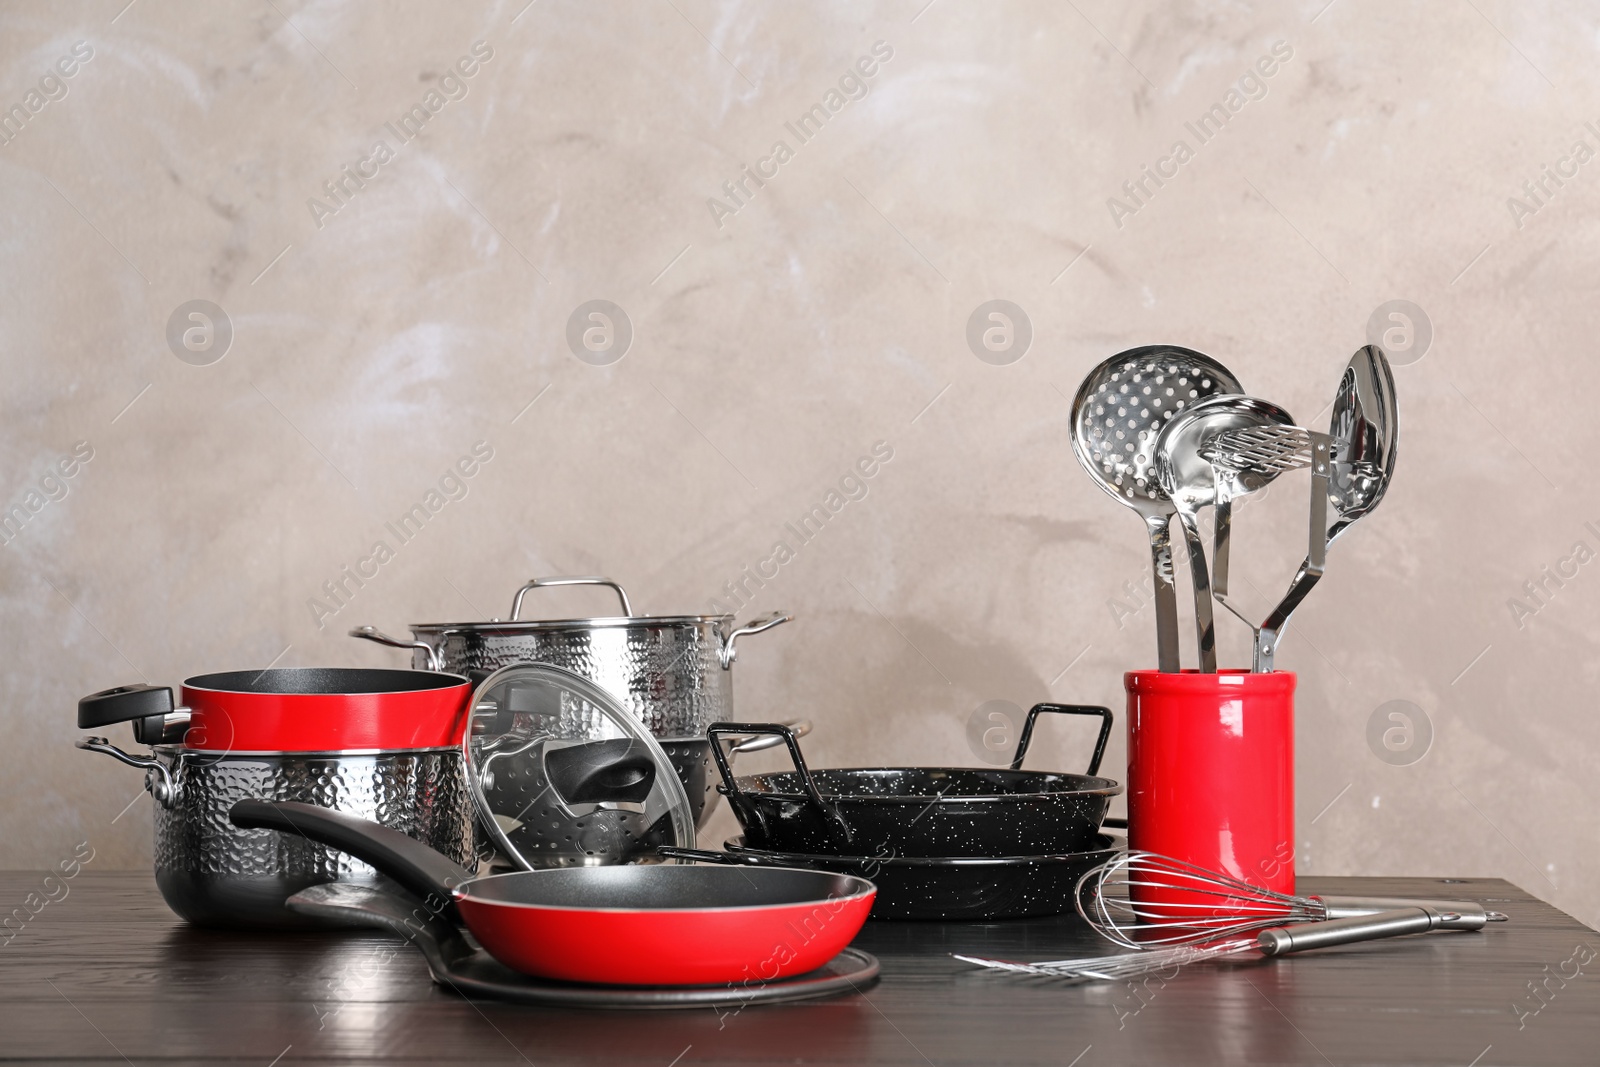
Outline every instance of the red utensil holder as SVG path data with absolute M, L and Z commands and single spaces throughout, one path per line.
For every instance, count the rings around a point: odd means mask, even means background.
M 1255 674 L 1228 670 L 1215 674 L 1137 671 L 1124 674 L 1127 695 L 1129 847 L 1162 854 L 1281 893 L 1294 893 L 1294 691 L 1297 677 L 1289 671 Z

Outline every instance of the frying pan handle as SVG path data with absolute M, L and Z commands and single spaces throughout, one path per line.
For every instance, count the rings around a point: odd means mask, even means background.
M 1047 703 L 1038 703 L 1029 710 L 1010 766 L 1011 770 L 1020 770 L 1030 743 L 1036 717 L 1042 712 L 1097 716 L 1102 720 L 1096 743 L 1085 774 L 1091 776 L 1097 774 L 1114 723 L 1114 715 L 1110 709 L 1102 706 L 1070 705 Z
M 632 617 L 633 613 L 626 593 L 618 583 L 611 579 L 601 576 L 560 576 L 554 577 L 532 579 L 519 589 L 515 595 L 510 617 L 510 621 L 519 621 L 523 602 L 527 593 L 537 588 L 545 588 L 561 586 L 596 585 L 608 587 L 614 590 L 620 599 L 623 617 Z
M 345 852 L 377 869 L 412 893 L 432 903 L 435 899 L 443 901 L 436 913 L 454 922 L 461 921 L 451 894 L 454 887 L 473 878 L 473 874 L 426 845 L 398 831 L 341 812 L 305 803 L 247 799 L 236 802 L 228 815 L 235 826 L 246 829 L 268 829 L 295 834 Z
M 451 963 L 473 954 L 475 950 L 466 943 L 458 927 L 438 917 L 438 898 L 425 902 L 395 891 L 348 883 L 330 883 L 310 887 L 289 897 L 285 904 L 288 910 L 297 914 L 314 916 L 326 923 L 348 928 L 371 928 L 385 930 L 410 941 L 423 952 L 431 975 L 441 985 L 447 983 Z
M 851 829 L 837 809 L 825 801 L 807 767 L 798 744 L 796 732 L 787 725 L 775 723 L 757 724 L 722 722 L 711 725 L 707 732 L 713 754 L 730 803 L 759 822 L 758 810 L 747 802 L 743 793 L 738 789 L 727 754 L 719 738 L 725 735 L 774 735 L 780 737 L 787 748 L 804 789 L 810 801 L 840 828 L 847 842 L 853 838 Z

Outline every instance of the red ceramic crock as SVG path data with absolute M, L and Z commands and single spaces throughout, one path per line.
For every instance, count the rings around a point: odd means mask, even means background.
M 1278 892 L 1294 892 L 1294 674 L 1290 672 L 1254 673 L 1227 670 L 1216 674 L 1137 671 L 1124 674 L 1127 697 L 1129 848 L 1159 853 Z

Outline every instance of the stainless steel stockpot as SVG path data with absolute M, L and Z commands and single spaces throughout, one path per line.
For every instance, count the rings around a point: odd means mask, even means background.
M 635 616 L 627 594 L 617 582 L 599 575 L 534 578 L 516 592 L 508 621 L 411 624 L 412 641 L 395 638 L 366 625 L 350 630 L 350 636 L 413 651 L 413 667 L 462 674 L 475 679 L 516 663 L 542 663 L 565 668 L 594 681 L 612 694 L 649 729 L 672 759 L 690 795 L 697 821 L 702 823 L 716 794 L 708 792 L 712 761 L 706 730 L 714 722 L 734 720 L 731 669 L 737 655 L 737 641 L 792 620 L 786 612 L 775 612 L 736 626 L 732 615 Z M 579 585 L 607 586 L 620 599 L 621 616 L 548 620 L 521 620 L 526 595 L 537 589 Z M 734 746 L 734 751 L 753 751 L 781 743 L 779 738 L 763 737 Z M 566 724 L 574 740 L 582 739 L 593 724 L 574 719 Z M 802 735 L 810 725 L 802 721 L 787 724 Z
M 473 672 L 490 672 L 512 664 L 534 662 L 564 667 L 597 682 L 624 703 L 658 739 L 700 737 L 712 723 L 729 719 L 733 706 L 730 670 L 737 656 L 737 640 L 788 622 L 793 616 L 779 611 L 735 627 L 733 615 L 634 616 L 626 592 L 612 579 L 592 575 L 532 579 L 516 592 L 509 619 L 484 622 L 411 624 L 412 641 L 399 640 L 366 625 L 350 631 L 350 635 L 390 646 L 412 649 L 414 667 L 473 676 Z M 549 620 L 521 620 L 525 596 L 535 589 L 578 585 L 606 586 L 615 592 L 623 609 L 620 616 Z
M 150 746 L 147 754 L 127 753 L 100 736 L 81 738 L 76 745 L 146 770 L 145 785 L 155 801 L 155 878 L 165 900 L 178 916 L 200 925 L 255 928 L 298 928 L 315 924 L 284 906 L 288 895 L 330 881 L 375 882 L 377 871 L 348 855 L 310 840 L 232 826 L 227 813 L 239 799 L 259 798 L 310 803 L 369 819 L 416 838 L 460 864 L 473 867 L 479 858 L 475 810 L 459 745 L 466 729 L 469 688 L 464 678 L 438 673 L 333 668 L 249 671 L 193 677 L 184 682 L 184 707 L 175 708 L 170 687 L 130 686 L 95 694 L 79 702 L 79 727 L 87 730 L 131 721 L 136 742 Z

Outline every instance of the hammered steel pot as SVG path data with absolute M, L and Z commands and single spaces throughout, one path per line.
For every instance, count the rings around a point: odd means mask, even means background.
M 520 663 L 540 663 L 566 668 L 601 685 L 623 703 L 666 749 L 688 791 L 699 823 L 710 812 L 712 755 L 705 731 L 712 723 L 734 719 L 731 669 L 737 654 L 736 641 L 790 621 L 791 616 L 780 611 L 736 626 L 733 616 L 635 616 L 623 587 L 609 578 L 594 576 L 534 578 L 516 592 L 509 619 L 484 622 L 411 624 L 412 641 L 391 637 L 368 625 L 350 630 L 350 636 L 413 651 L 413 667 L 461 674 L 476 679 L 503 667 Z M 521 620 L 525 597 L 536 589 L 584 585 L 609 587 L 620 600 L 621 616 L 552 620 Z M 599 724 L 574 718 L 566 724 L 570 740 L 588 738 Z M 733 751 L 753 751 L 780 743 L 779 739 L 764 737 L 735 745 Z M 810 724 L 800 721 L 787 724 L 802 735 Z
M 337 810 L 384 825 L 417 839 L 464 866 L 477 865 L 475 822 L 459 750 L 403 752 L 363 755 L 210 756 L 161 745 L 154 757 L 168 769 L 168 801 L 157 800 L 155 815 L 155 873 L 157 885 L 171 909 L 188 921 L 203 925 L 303 926 L 303 917 L 286 911 L 283 901 L 302 889 L 331 881 L 373 884 L 378 876 L 371 866 L 310 840 L 268 832 L 239 830 L 230 823 L 227 812 L 241 799 L 299 801 Z
M 237 800 L 258 798 L 309 803 L 349 813 L 405 833 L 468 867 L 478 863 L 478 829 L 459 743 L 465 729 L 468 688 L 465 678 L 410 671 L 295 669 L 202 676 L 185 681 L 183 708 L 174 708 L 170 687 L 132 686 L 95 694 L 79 703 L 79 726 L 87 729 L 131 721 L 136 741 L 149 745 L 148 755 L 123 751 L 102 737 L 83 737 L 76 745 L 146 770 L 145 784 L 154 801 L 156 883 L 171 910 L 188 921 L 209 927 L 295 929 L 318 924 L 285 908 L 286 898 L 310 886 L 338 880 L 372 884 L 379 879 L 372 867 L 326 846 L 261 830 L 239 830 L 227 817 Z

